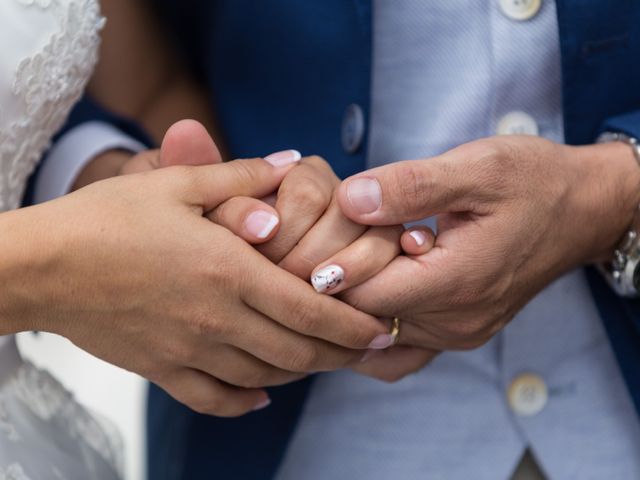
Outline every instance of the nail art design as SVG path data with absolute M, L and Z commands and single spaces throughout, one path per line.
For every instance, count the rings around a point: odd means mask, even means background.
M 340 285 L 344 279 L 344 271 L 339 265 L 329 265 L 324 267 L 318 271 L 312 276 L 311 281 L 312 285 L 318 293 L 326 293 Z

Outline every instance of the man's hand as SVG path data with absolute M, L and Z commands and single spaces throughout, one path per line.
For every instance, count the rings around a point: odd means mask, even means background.
M 183 120 L 171 126 L 165 134 L 162 149 L 147 150 L 135 155 L 127 151 L 119 150 L 110 150 L 100 155 L 87 164 L 75 180 L 72 189 L 74 191 L 97 181 L 121 175 L 146 172 L 169 166 L 184 165 L 195 166 L 217 164 L 223 162 L 219 150 L 204 127 L 198 122 L 191 120 Z
M 563 146 L 535 137 L 497 137 L 466 144 L 434 159 L 403 162 L 371 170 L 346 180 L 341 187 L 338 198 L 345 215 L 359 223 L 367 225 L 398 224 L 438 215 L 438 234 L 433 248 L 423 255 L 398 257 L 379 274 L 367 282 L 344 293 L 342 298 L 360 310 L 384 317 L 402 318 L 401 344 L 427 349 L 421 358 L 405 359 L 405 374 L 426 362 L 438 351 L 476 348 L 490 339 L 538 292 L 553 280 L 570 269 L 606 258 L 629 224 L 640 199 L 640 173 L 628 146 L 619 144 L 578 147 Z M 383 361 L 378 366 L 382 369 L 395 353 L 391 351 L 374 357 L 369 362 Z M 402 377 L 397 367 L 388 377 L 394 379 Z

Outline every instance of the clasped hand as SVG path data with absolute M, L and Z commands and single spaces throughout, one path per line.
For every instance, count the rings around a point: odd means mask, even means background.
M 603 217 L 607 205 L 623 202 L 633 212 L 634 196 L 609 198 L 606 190 L 594 196 L 601 147 L 566 147 L 533 137 L 514 137 L 476 141 L 433 159 L 399 163 L 365 172 L 340 184 L 326 162 L 316 156 L 300 160 L 293 150 L 262 158 L 221 164 L 219 152 L 202 127 L 194 122 L 181 122 L 170 129 L 160 151 L 145 152 L 119 165 L 117 174 L 138 173 L 93 184 L 51 204 L 48 218 L 72 217 L 79 199 L 85 207 L 81 232 L 52 241 L 53 258 L 75 279 L 85 277 L 93 281 L 65 286 L 77 295 L 68 305 L 58 301 L 54 318 L 33 328 L 60 333 L 96 355 L 146 377 L 198 412 L 233 417 L 267 405 L 269 400 L 263 387 L 292 382 L 310 373 L 347 367 L 391 382 L 426 365 L 439 351 L 476 348 L 501 329 L 530 298 L 565 271 L 604 256 L 629 220 L 623 215 L 603 234 L 592 221 Z M 423 227 L 405 230 L 397 225 L 438 215 L 438 235 Z M 387 318 L 402 317 L 400 344 L 392 349 Z M 86 303 L 87 318 L 76 318 L 78 297 Z M 61 297 L 55 289 L 37 299 L 45 304 Z M 635 186 L 633 174 L 609 179 Z M 99 245 L 105 254 L 97 259 L 85 245 Z M 40 219 L 31 224 L 47 225 Z

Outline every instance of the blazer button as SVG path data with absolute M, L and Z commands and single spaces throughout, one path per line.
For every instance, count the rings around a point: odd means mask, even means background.
M 500 7 L 503 13 L 509 18 L 516 21 L 525 21 L 534 17 L 539 11 L 541 7 L 541 0 L 500 0 Z
M 365 124 L 364 115 L 361 107 L 356 104 L 350 104 L 346 110 L 343 119 L 341 133 L 343 150 L 350 154 L 356 153 L 363 141 L 365 130 Z
M 530 115 L 524 112 L 518 111 L 513 111 L 503 116 L 498 122 L 496 128 L 496 135 L 539 135 L 539 128 L 535 119 Z
M 543 410 L 548 400 L 548 392 L 547 387 L 544 381 L 539 375 L 532 373 L 524 373 L 514 378 L 509 386 L 507 392 L 507 397 L 508 403 L 513 412 L 520 416 L 534 416 Z

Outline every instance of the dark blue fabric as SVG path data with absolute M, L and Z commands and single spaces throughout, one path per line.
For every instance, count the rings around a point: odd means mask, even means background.
M 162 390 L 154 385 L 150 386 L 147 416 L 148 424 L 148 479 L 167 480 L 183 479 L 194 480 L 225 479 L 259 480 L 268 479 L 278 467 L 303 405 L 313 379 L 309 378 L 284 387 L 268 389 L 273 403 L 266 409 L 235 419 L 218 418 L 198 414 L 175 401 Z
M 615 131 L 624 133 L 637 139 L 640 139 L 640 110 L 637 111 L 614 117 L 607 119 L 604 123 L 601 129 L 603 131 Z

